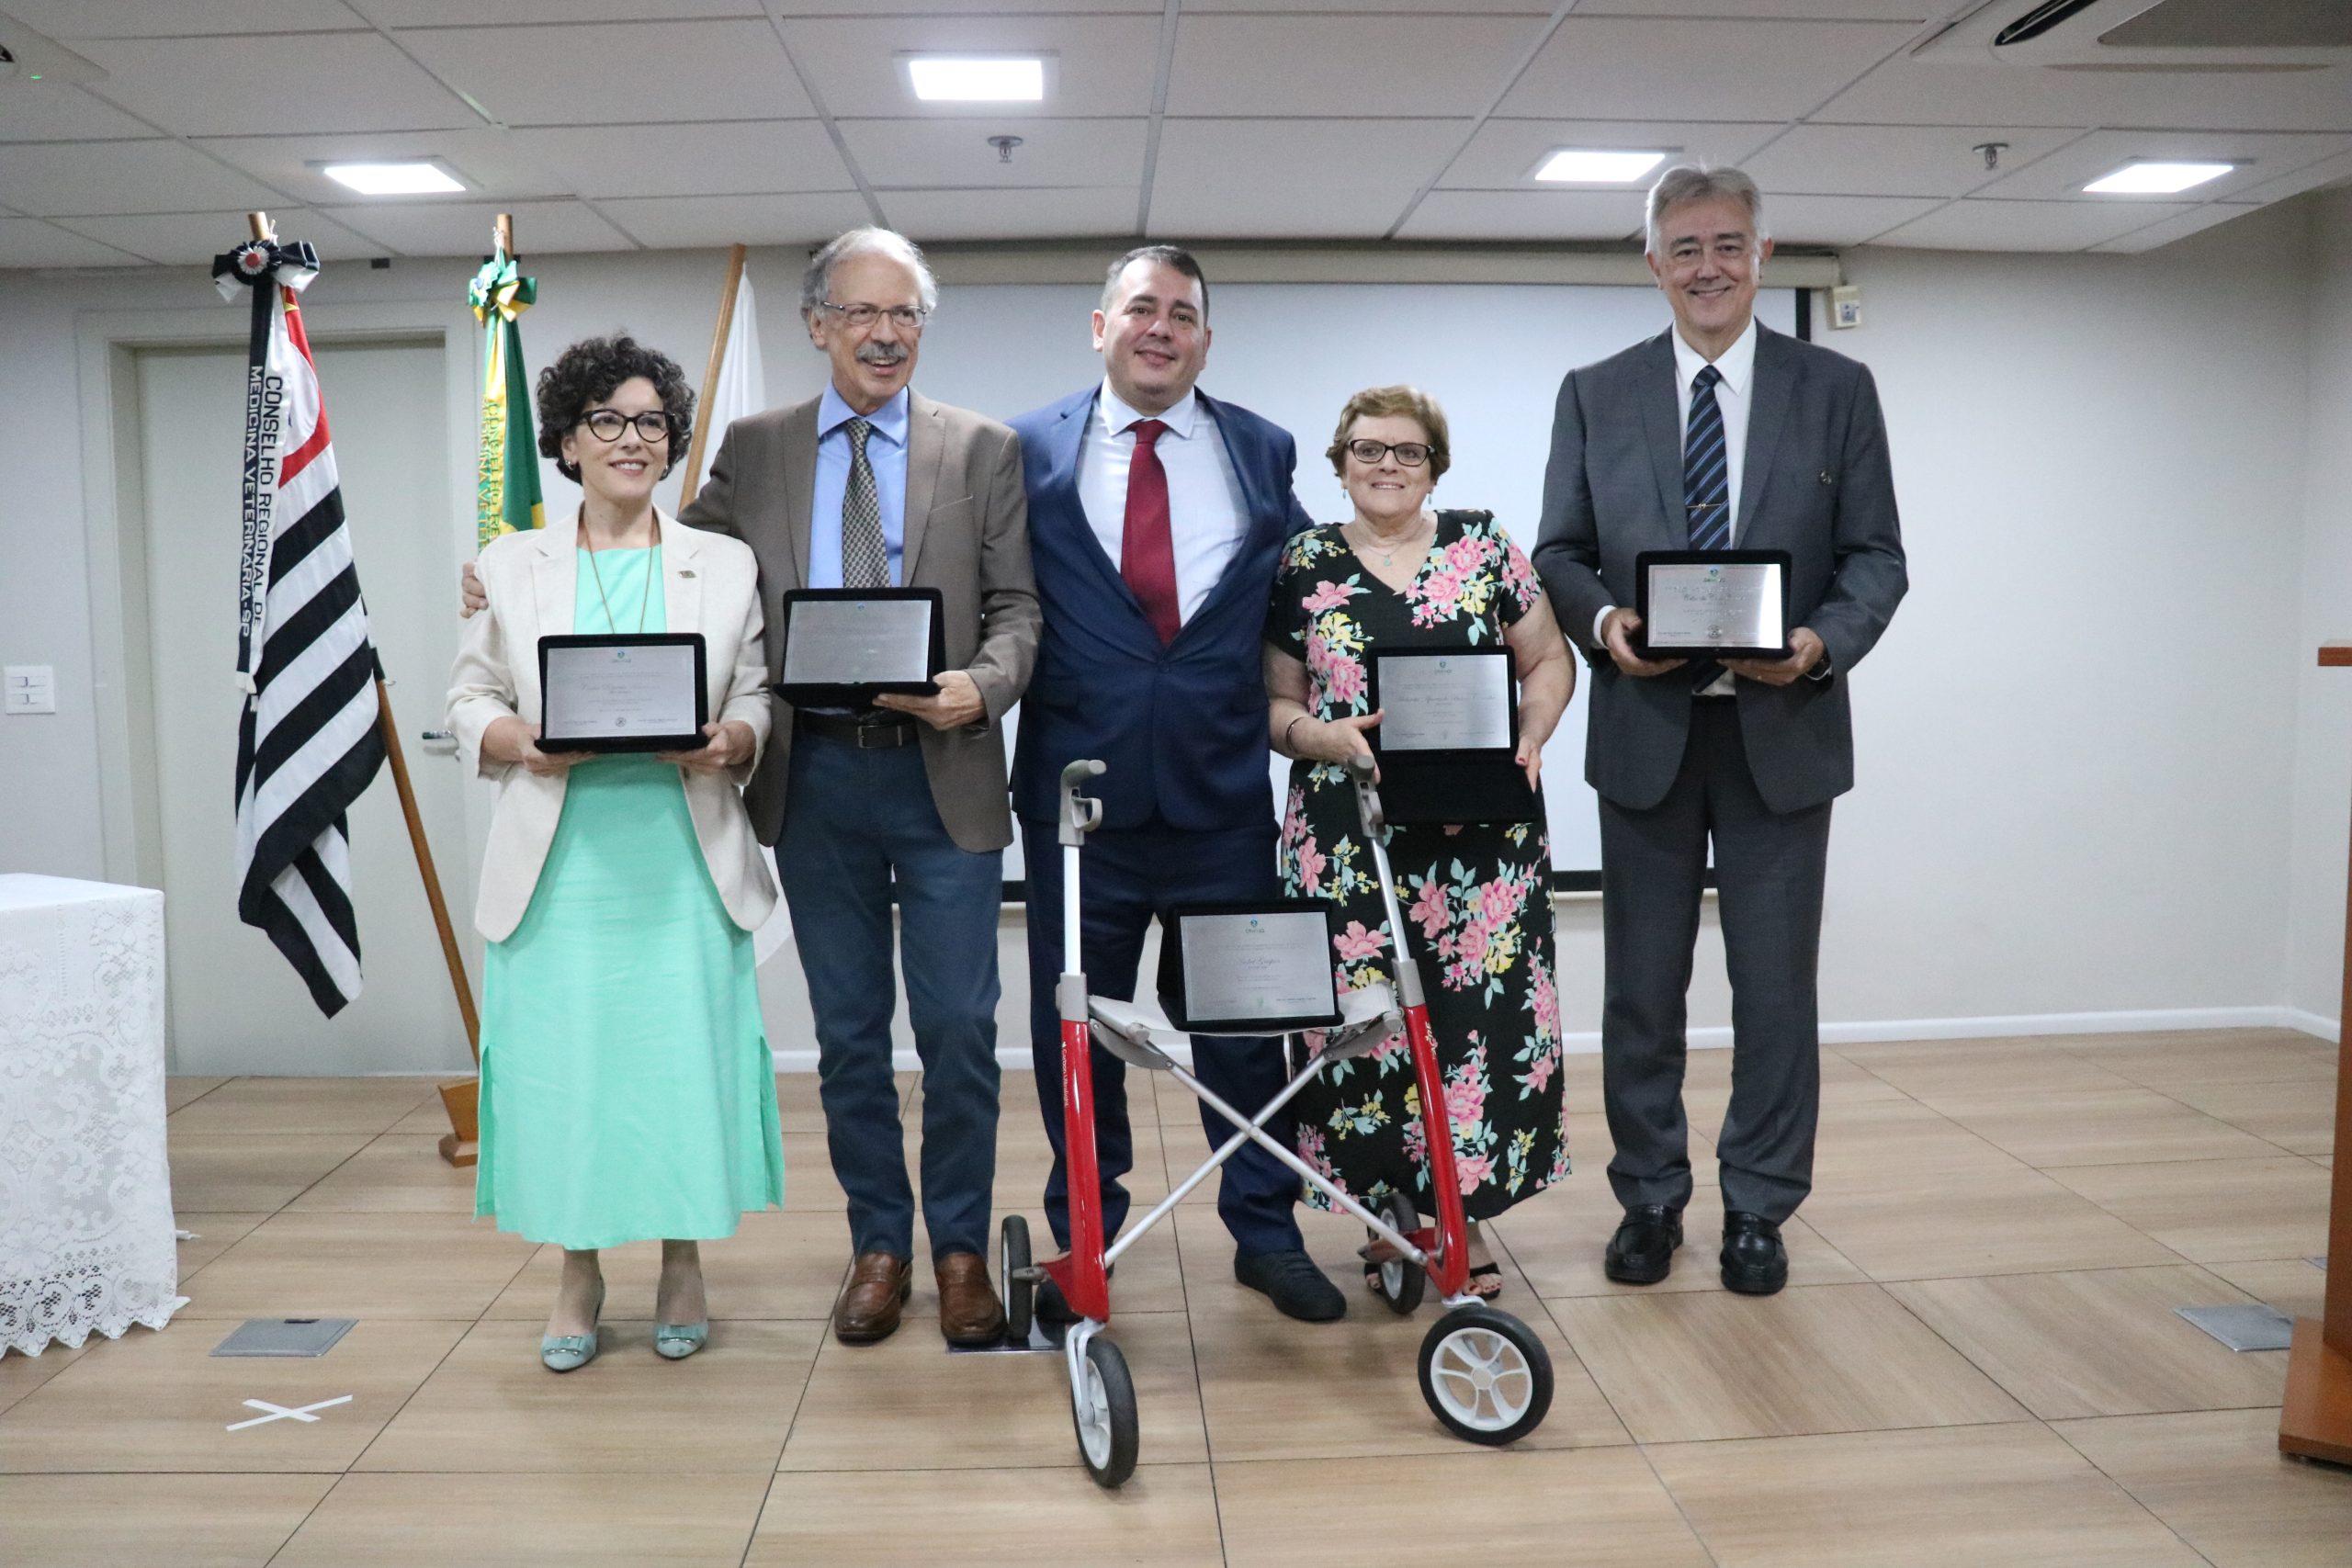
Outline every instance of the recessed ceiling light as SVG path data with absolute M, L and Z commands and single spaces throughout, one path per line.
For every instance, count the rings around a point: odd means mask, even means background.
M 1532 175 L 1538 181 L 1588 183 L 1627 183 L 1639 179 L 1668 156 L 1665 152 L 1643 151 L 1564 149 L 1552 152 Z
M 1046 90 L 1046 61 L 1037 55 L 905 56 L 908 73 L 916 97 L 926 101 L 1010 102 L 1043 100 Z
M 2200 185 L 2234 170 L 2235 164 L 2217 162 L 2133 162 L 2083 187 L 2086 192 L 2102 194 L 2172 194 Z
M 367 196 L 440 194 L 463 191 L 468 187 L 435 161 L 321 164 L 317 166 L 322 174 L 353 190 Z

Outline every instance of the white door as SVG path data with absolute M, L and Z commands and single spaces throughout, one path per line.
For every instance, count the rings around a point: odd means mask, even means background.
M 151 350 L 138 355 L 139 437 L 146 500 L 144 599 L 153 663 L 153 728 L 141 764 L 153 768 L 165 895 L 172 1066 L 180 1074 L 447 1072 L 469 1066 L 465 1036 L 387 765 L 347 820 L 365 987 L 359 998 L 329 1021 L 264 933 L 236 919 L 233 782 L 239 699 L 233 682 L 245 356 L 241 349 Z M 317 346 L 318 367 L 360 580 L 426 829 L 461 935 L 471 907 L 462 781 L 447 759 L 422 754 L 418 732 L 436 728 L 459 633 L 450 590 L 458 569 L 449 510 L 447 366 L 440 342 Z

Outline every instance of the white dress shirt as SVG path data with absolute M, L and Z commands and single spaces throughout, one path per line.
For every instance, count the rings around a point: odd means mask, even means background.
M 1711 362 L 1686 343 L 1678 327 L 1671 333 L 1676 363 L 1679 415 L 1678 438 L 1686 446 L 1694 380 L 1702 367 L 1712 362 L 1722 377 L 1713 389 L 1724 432 L 1729 508 L 1735 521 L 1738 517 L 1752 391 L 1758 328 L 1752 316 L 1743 332 L 1719 357 Z M 1736 694 L 1735 677 L 1727 671 L 1697 694 L 1703 696 L 1728 696 Z M 1594 621 L 1594 641 L 1601 641 L 1601 624 L 1613 606 L 1602 610 Z
M 1087 523 L 1115 569 L 1121 566 L 1130 470 L 1136 441 L 1132 427 L 1146 417 L 1156 417 L 1167 425 L 1156 446 L 1167 479 L 1180 619 L 1189 622 L 1223 575 L 1247 531 L 1246 507 L 1238 480 L 1218 429 L 1193 390 L 1159 416 L 1141 415 L 1121 400 L 1105 380 L 1080 450 L 1077 481 Z

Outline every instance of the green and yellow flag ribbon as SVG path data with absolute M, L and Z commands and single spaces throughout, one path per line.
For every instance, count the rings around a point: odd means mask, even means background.
M 478 545 L 485 546 L 501 534 L 544 526 L 545 517 L 528 378 L 523 364 L 518 319 L 536 300 L 536 279 L 520 276 L 518 265 L 503 246 L 472 279 L 468 292 L 470 307 L 486 332 L 478 462 Z

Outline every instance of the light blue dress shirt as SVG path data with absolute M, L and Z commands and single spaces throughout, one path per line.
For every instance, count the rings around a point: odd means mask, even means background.
M 808 587 L 842 588 L 842 510 L 853 460 L 852 442 L 844 425 L 857 416 L 829 381 L 820 399 L 818 418 L 819 441 L 813 487 Z M 904 584 L 903 554 L 910 392 L 904 389 L 868 418 L 867 457 L 873 472 L 892 586 Z

